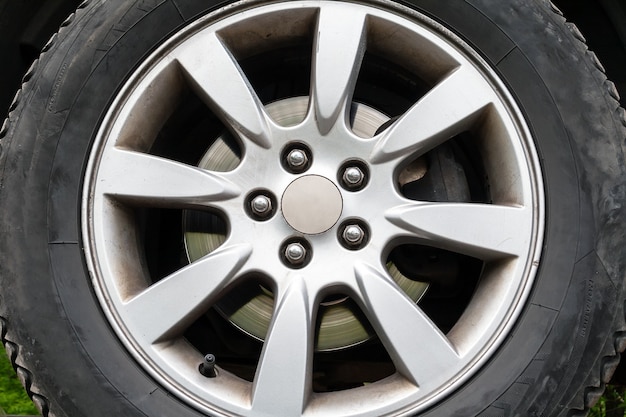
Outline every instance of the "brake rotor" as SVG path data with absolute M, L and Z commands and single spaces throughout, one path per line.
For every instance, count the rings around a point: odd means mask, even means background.
M 366 341 L 374 334 L 355 302 L 348 297 L 336 297 L 321 304 L 319 310 L 319 325 L 316 340 L 315 351 L 329 351 L 347 348 Z M 225 295 L 215 306 L 217 311 L 239 329 L 249 335 L 260 340 L 264 340 L 272 317 L 274 306 L 273 293 L 261 285 L 253 285 L 240 288 Z M 185 211 L 183 225 L 186 251 L 189 261 L 194 262 L 215 250 L 226 240 L 226 228 L 222 219 L 215 215 L 195 212 Z M 218 137 L 199 162 L 199 167 L 213 171 L 225 172 L 235 169 L 240 162 L 240 157 L 233 137 L 227 132 Z M 286 127 L 298 124 L 306 117 L 309 101 L 309 97 L 296 97 L 276 101 L 266 106 L 267 113 L 278 124 Z M 371 138 L 389 118 L 377 110 L 362 104 L 353 104 L 353 132 L 360 137 Z M 390 262 L 387 266 L 389 274 L 409 297 L 417 303 L 428 289 L 428 284 L 407 278 Z

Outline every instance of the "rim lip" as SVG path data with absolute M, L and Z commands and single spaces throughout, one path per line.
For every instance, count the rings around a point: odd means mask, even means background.
M 449 29 L 427 16 L 417 11 L 389 0 L 347 0 L 343 2 L 369 7 L 374 6 L 408 21 L 436 35 L 479 68 L 482 76 L 494 86 L 494 91 L 509 111 L 509 117 L 518 132 L 531 180 L 533 231 L 525 273 L 525 284 L 520 285 L 515 297 L 515 306 L 509 307 L 507 317 L 499 322 L 498 333 L 462 370 L 469 369 L 445 387 L 435 393 L 390 412 L 394 415 L 410 415 L 430 407 L 452 394 L 454 390 L 469 380 L 485 364 L 489 361 L 511 331 L 525 307 L 533 286 L 541 257 L 545 230 L 545 197 L 541 165 L 530 129 L 515 98 L 493 68 L 475 49 Z M 285 3 L 284 0 L 241 0 L 213 11 L 188 24 L 161 44 L 135 69 L 122 86 L 112 102 L 100 124 L 92 146 L 85 172 L 81 205 L 81 228 L 85 259 L 95 293 L 106 318 L 123 344 L 142 369 L 164 386 L 172 388 L 170 392 L 194 408 L 220 416 L 230 416 L 231 412 L 207 401 L 183 388 L 179 382 L 154 366 L 132 337 L 128 337 L 129 331 L 120 324 L 120 317 L 115 310 L 115 305 L 102 281 L 102 272 L 98 261 L 96 244 L 93 238 L 94 231 L 92 212 L 94 196 L 93 189 L 101 156 L 117 118 L 138 85 L 162 60 L 164 56 L 204 29 L 245 10 Z M 329 398 L 341 398 L 342 391 L 329 393 Z M 393 384 L 394 376 L 380 381 L 384 384 Z M 321 8 L 327 0 L 314 2 Z M 381 408 L 387 416 L 388 405 Z M 303 0 L 307 4 L 312 2 Z

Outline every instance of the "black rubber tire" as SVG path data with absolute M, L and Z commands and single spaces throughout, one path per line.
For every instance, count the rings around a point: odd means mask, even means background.
M 6 58 L 0 68 L 0 78 L 2 82 L 0 89 L 0 109 L 4 112 L 9 106 L 15 92 L 20 87 L 20 80 L 47 41 L 50 35 L 56 31 L 61 23 L 77 6 L 81 2 L 77 0 L 34 0 L 27 2 L 19 2 L 8 0 L 0 0 L 0 55 Z
M 402 2 L 440 21 L 476 48 L 506 82 L 529 121 L 544 171 L 547 212 L 545 243 L 538 276 L 526 306 L 513 331 L 490 361 L 471 379 L 448 398 L 422 415 L 432 417 L 471 416 L 581 416 L 595 402 L 619 361 L 619 354 L 626 346 L 624 298 L 626 227 L 626 174 L 625 157 L 626 119 L 598 61 L 555 8 L 549 2 L 530 0 L 445 2 L 440 0 L 415 0 Z M 82 180 L 92 141 L 105 111 L 128 75 L 153 49 L 174 32 L 223 2 L 202 0 L 111 0 L 104 2 L 86 0 L 64 25 L 29 72 L 0 134 L 0 319 L 2 340 L 26 388 L 44 416 L 201 416 L 164 390 L 132 359 L 115 335 L 99 307 L 85 264 L 80 232 Z

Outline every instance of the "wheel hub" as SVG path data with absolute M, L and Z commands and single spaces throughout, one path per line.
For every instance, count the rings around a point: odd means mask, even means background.
M 317 175 L 303 175 L 287 186 L 278 205 L 284 219 L 297 232 L 310 235 L 325 233 L 339 221 L 343 209 L 343 200 L 340 192 L 334 182 L 326 177 Z M 320 329 L 316 344 L 316 351 L 342 350 L 369 340 L 373 333 L 355 314 L 355 306 L 343 297 L 331 303 L 325 302 L 320 309 Z M 264 340 L 271 321 L 274 307 L 273 294 L 260 284 L 251 290 L 254 295 L 229 294 L 217 303 L 216 310 L 244 333 L 260 340 Z M 196 261 L 214 251 L 223 244 L 226 238 L 214 217 L 207 219 L 194 216 L 189 211 L 185 215 L 185 245 L 190 262 Z M 242 161 L 229 144 L 229 136 L 223 135 L 209 148 L 199 163 L 199 167 L 213 171 L 228 171 L 233 169 Z M 266 106 L 266 111 L 281 125 L 288 126 L 304 119 L 308 107 L 309 97 L 295 97 L 274 102 Z M 353 130 L 361 137 L 371 137 L 389 118 L 369 106 L 354 104 Z M 427 290 L 428 284 L 407 278 L 391 263 L 389 273 L 402 289 L 415 301 L 419 300 Z M 307 160 L 306 152 L 297 147 L 285 155 L 290 169 L 293 161 L 300 161 L 301 153 Z M 192 233 L 187 230 L 204 230 L 204 233 Z M 313 217 L 318 217 L 318 223 L 310 222 Z M 306 166 L 307 161 L 302 162 L 296 166 Z M 289 257 L 284 254 L 290 266 Z M 326 216 L 322 215 L 321 211 L 326 211 Z
M 324 177 L 316 175 L 307 175 L 292 182 L 286 189 L 283 195 L 281 208 L 283 215 L 288 224 L 296 230 L 305 234 L 319 234 L 325 232 L 335 225 L 341 216 L 343 204 L 341 195 L 338 189 L 331 181 Z

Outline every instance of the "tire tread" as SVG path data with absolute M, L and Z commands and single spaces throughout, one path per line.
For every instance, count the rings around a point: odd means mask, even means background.
M 626 348 L 626 312 L 624 308 L 616 316 L 614 325 L 616 329 L 610 337 L 613 343 L 605 343 L 603 355 L 596 370 L 587 375 L 586 379 L 581 386 L 585 387 L 583 393 L 583 408 L 579 409 L 574 407 L 567 413 L 568 417 L 587 416 L 590 410 L 598 401 L 604 393 L 606 386 L 610 381 L 620 362 L 621 354 Z M 607 78 L 606 70 L 595 53 L 589 49 L 585 38 L 575 23 L 567 21 L 563 13 L 551 0 L 548 5 L 552 12 L 565 26 L 579 44 L 579 46 L 590 64 L 594 67 L 605 88 L 607 102 L 614 107 L 625 128 L 626 126 L 626 109 L 622 108 L 619 101 L 620 95 L 614 83 Z M 626 135 L 623 140 L 626 141 Z

